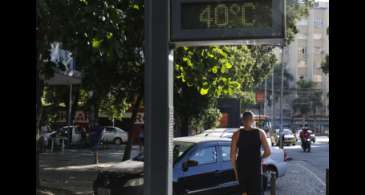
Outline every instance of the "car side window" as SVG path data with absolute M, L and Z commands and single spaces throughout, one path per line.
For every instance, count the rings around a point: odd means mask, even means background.
M 112 133 L 116 130 L 113 128 L 106 128 L 106 132 L 111 133 Z
M 230 146 L 223 146 L 221 147 L 222 153 L 221 152 L 222 157 L 222 160 L 225 161 L 230 161 Z
M 217 162 L 217 154 L 216 149 L 213 145 L 212 147 L 207 147 L 198 149 L 190 158 L 190 160 L 193 160 L 198 162 L 198 165 L 213 163 Z
M 80 128 L 82 127 L 76 127 L 75 129 L 75 133 L 78 134 L 80 134 L 82 129 Z

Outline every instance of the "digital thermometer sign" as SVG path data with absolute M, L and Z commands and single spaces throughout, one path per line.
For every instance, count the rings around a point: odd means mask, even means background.
M 285 9 L 284 0 L 210 0 L 171 0 L 171 30 L 171 42 L 186 41 L 242 40 L 253 39 L 283 39 L 285 34 Z

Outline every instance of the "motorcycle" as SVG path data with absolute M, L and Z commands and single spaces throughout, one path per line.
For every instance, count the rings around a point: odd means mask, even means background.
M 302 140 L 302 147 L 304 153 L 306 150 L 309 152 L 311 151 L 311 139 L 309 138 Z

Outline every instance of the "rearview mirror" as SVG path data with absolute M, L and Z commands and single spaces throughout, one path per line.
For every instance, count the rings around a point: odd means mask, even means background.
M 184 162 L 182 166 L 183 166 L 183 171 L 187 171 L 189 167 L 193 167 L 198 165 L 198 162 L 194 160 L 189 160 L 185 162 Z

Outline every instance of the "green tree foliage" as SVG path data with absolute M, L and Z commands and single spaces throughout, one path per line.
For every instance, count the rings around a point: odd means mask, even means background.
M 39 58 L 43 59 L 39 61 L 48 63 L 41 67 L 40 70 L 48 70 L 50 73 L 54 64 L 49 63 L 49 48 L 51 43 L 57 41 L 62 43 L 62 48 L 71 51 L 77 63 L 77 67 L 82 73 L 82 84 L 81 88 L 87 92 L 92 91 L 92 96 L 86 96 L 86 105 L 94 107 L 96 118 L 98 113 L 99 108 L 105 108 L 105 105 L 114 103 L 113 106 L 119 108 L 127 104 L 121 103 L 132 99 L 143 90 L 143 78 L 139 77 L 143 74 L 143 14 L 143 7 L 142 3 L 127 1 L 110 0 L 104 1 L 93 1 L 81 0 L 77 1 L 63 0 L 59 1 L 39 0 L 37 3 L 37 41 Z M 123 110 L 117 109 L 111 109 L 114 113 L 108 113 L 112 116 L 119 116 Z
M 321 68 L 323 72 L 323 73 L 328 74 L 329 74 L 329 55 L 326 55 L 325 59 L 322 63 Z
M 140 106 L 134 102 L 143 96 L 143 73 L 144 69 L 143 50 L 143 2 L 112 0 L 99 1 L 77 0 L 62 0 L 58 1 L 46 0 L 39 0 L 37 3 L 37 67 L 43 76 L 46 72 L 48 77 L 52 76 L 52 71 L 55 65 L 49 62 L 49 54 L 50 44 L 54 42 L 58 42 L 62 43 L 62 48 L 72 52 L 73 57 L 76 61 L 78 70 L 82 73 L 82 82 L 81 89 L 92 96 L 84 95 L 85 105 L 90 108 L 92 119 L 97 119 L 100 110 L 108 110 L 107 114 L 119 117 L 126 105 Z M 133 116 L 130 122 L 130 128 L 133 126 Z M 105 108 L 111 106 L 111 109 Z
M 276 58 L 272 53 L 266 52 L 258 47 L 236 46 L 213 46 L 211 47 L 197 47 L 193 48 L 181 47 L 176 50 L 175 73 L 176 77 L 175 82 L 175 116 L 178 128 L 182 130 L 182 135 L 187 135 L 192 119 L 199 117 L 200 121 L 203 119 L 202 114 L 213 113 L 206 110 L 216 109 L 216 103 L 214 99 L 224 96 L 234 96 L 240 98 L 245 98 L 250 91 L 252 91 L 254 85 L 262 81 L 269 73 L 272 65 L 276 62 Z M 218 116 L 214 114 L 213 118 Z
M 273 100 L 270 98 L 272 95 L 272 78 L 271 73 L 267 79 L 267 97 L 268 105 L 270 106 L 272 103 L 272 101 L 276 101 L 275 102 L 279 100 L 280 96 L 281 83 L 282 75 L 281 65 L 279 64 L 275 64 L 273 70 L 271 71 L 274 71 L 274 100 Z M 289 95 L 292 91 L 291 87 L 290 89 L 290 84 L 294 79 L 293 75 L 289 72 L 288 71 L 284 65 L 284 71 L 283 90 L 283 94 L 284 96 Z M 260 88 L 263 88 L 263 82 L 260 86 Z
M 294 40 L 295 36 L 298 32 L 296 25 L 297 22 L 304 17 L 308 16 L 309 12 L 309 10 L 313 7 L 314 3 L 314 0 L 286 0 L 286 21 L 287 29 L 286 45 L 288 45 Z
M 300 113 L 301 116 L 306 120 L 308 116 L 308 114 L 313 113 L 313 116 L 319 107 L 320 108 L 323 105 L 321 97 L 322 97 L 322 92 L 319 90 L 315 88 L 315 83 L 311 81 L 307 81 L 302 79 L 296 83 L 298 88 L 297 93 L 297 98 L 293 100 L 292 104 L 294 112 Z

